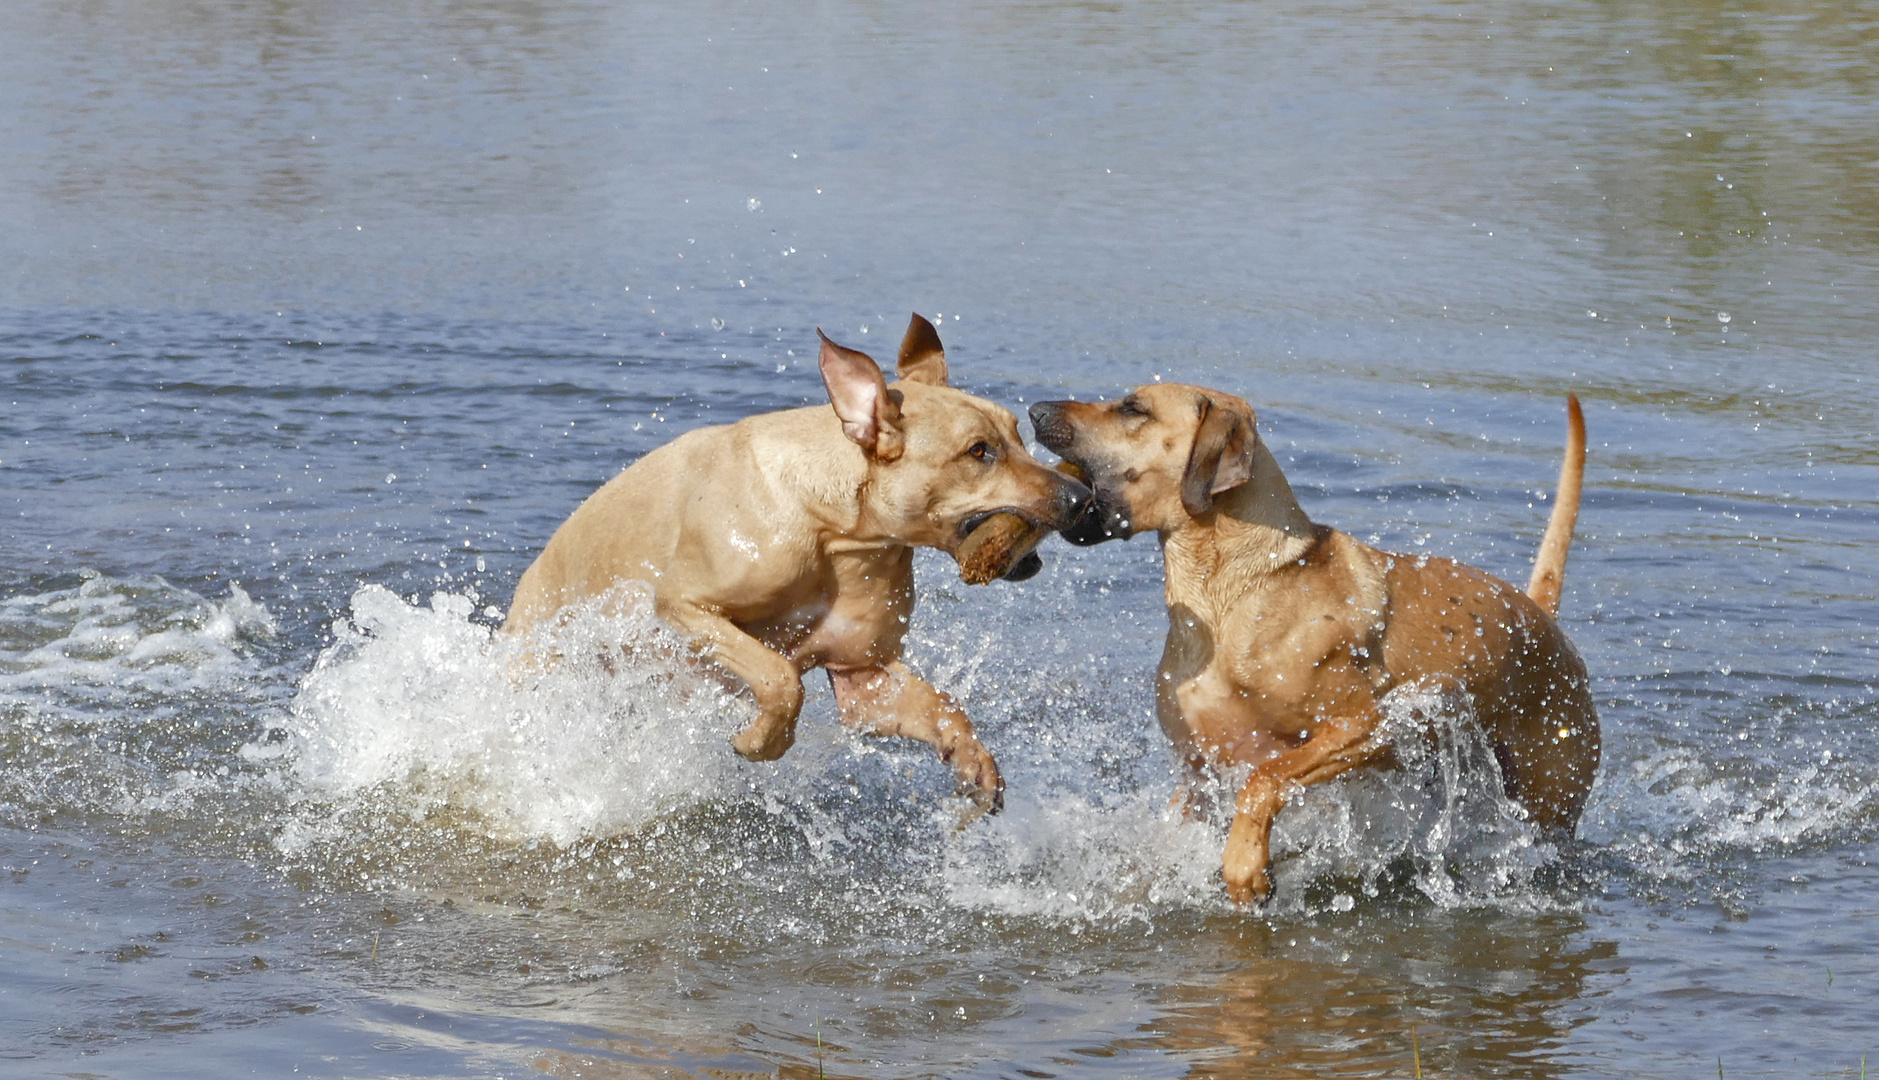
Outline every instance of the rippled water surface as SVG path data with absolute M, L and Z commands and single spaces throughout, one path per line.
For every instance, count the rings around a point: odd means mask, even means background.
M 0 19 L 0 1074 L 28 1076 L 1144 1077 L 1203 1076 L 1853 1076 L 1879 1050 L 1879 577 L 1874 312 L 1879 310 L 1879 11 L 1870 4 L 689 4 L 16 1 Z M 1524 582 L 1559 461 L 1566 391 L 1586 401 L 1592 450 L 1562 619 L 1594 672 L 1607 752 L 1578 844 L 1562 850 L 1528 834 L 1477 776 L 1465 724 L 1413 771 L 1315 788 L 1279 818 L 1276 900 L 1249 916 L 1220 898 L 1218 821 L 1182 821 L 1149 685 L 1164 625 L 1154 544 L 1046 548 L 1047 570 L 1028 584 L 966 588 L 944 556 L 922 555 L 911 661 L 965 704 L 1010 780 L 1007 812 L 963 826 L 944 771 L 923 748 L 846 736 L 816 678 L 797 749 L 773 765 L 742 763 L 724 743 L 749 708 L 691 670 L 654 659 L 615 673 L 571 663 L 537 687 L 517 687 L 490 633 L 526 565 L 578 500 L 639 454 L 689 428 L 819 400 L 812 327 L 887 356 L 912 309 L 940 322 L 957 382 L 1007 405 L 1181 378 L 1245 395 L 1313 516 L 1395 550 L 1448 554 Z M 657 657 L 668 631 L 631 613 L 568 629 Z

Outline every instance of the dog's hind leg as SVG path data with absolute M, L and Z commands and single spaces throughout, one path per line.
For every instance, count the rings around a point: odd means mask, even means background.
M 804 696 L 800 674 L 793 663 L 719 614 L 694 606 L 674 605 L 659 612 L 668 621 L 701 643 L 707 656 L 747 684 L 759 707 L 759 716 L 730 740 L 734 749 L 749 761 L 777 760 L 791 747 Z
M 902 661 L 896 660 L 881 666 L 828 671 L 843 724 L 874 735 L 912 738 L 932 745 L 955 772 L 960 790 L 985 812 L 1002 810 L 1003 782 L 993 757 L 979 741 L 969 720 L 952 700 L 916 675 Z
M 1269 893 L 1270 835 L 1274 819 L 1284 804 L 1286 789 L 1293 784 L 1305 785 L 1323 782 L 1377 758 L 1387 751 L 1387 745 L 1372 737 L 1378 732 L 1380 718 L 1374 711 L 1367 715 L 1327 719 L 1319 724 L 1304 744 L 1254 768 L 1238 795 L 1236 812 L 1223 855 L 1223 876 L 1231 899 L 1240 905 L 1264 899 Z

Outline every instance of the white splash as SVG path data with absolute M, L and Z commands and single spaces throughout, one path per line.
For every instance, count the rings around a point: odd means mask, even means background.
M 978 822 L 948 854 L 945 883 L 950 900 L 959 906 L 1011 915 L 1080 920 L 1151 919 L 1156 911 L 1187 907 L 1222 907 L 1226 903 L 1218 873 L 1222 832 L 1210 821 L 1187 821 L 1161 797 L 1142 792 L 1105 800 L 1086 792 L 1060 791 L 1008 796 L 1004 814 Z
M 1394 864 L 1414 867 L 1415 888 L 1440 907 L 1523 906 L 1541 902 L 1533 877 L 1556 853 L 1526 821 L 1526 812 L 1504 794 L 1504 779 L 1489 741 L 1479 728 L 1468 695 L 1411 685 L 1391 691 L 1383 700 L 1383 737 L 1393 745 L 1400 769 L 1358 771 L 1337 782 L 1296 790 L 1275 827 L 1273 845 L 1280 895 L 1320 879 L 1360 878 L 1365 894 L 1376 895 L 1380 880 Z
M 737 763 L 726 742 L 753 710 L 689 661 L 681 641 L 653 616 L 646 597 L 621 593 L 580 611 L 535 641 L 511 642 L 471 619 L 475 603 L 465 596 L 439 592 L 422 608 L 377 585 L 354 593 L 351 618 L 334 623 L 335 643 L 322 652 L 292 705 L 292 770 L 311 797 L 344 800 L 389 786 L 414 809 L 448 803 L 476 812 L 497 829 L 563 844 L 628 828 L 681 804 L 708 799 L 726 790 Z M 560 657 L 541 672 L 523 652 Z
M 1595 803 L 1581 834 L 1624 855 L 1637 869 L 1660 880 L 1693 883 L 1712 875 L 1718 862 L 1747 857 L 1759 859 L 1867 833 L 1879 800 L 1879 783 L 1862 763 L 1833 758 L 1781 768 L 1754 761 L 1733 761 L 1691 746 L 1669 745 L 1641 755 L 1607 772 L 1608 798 Z
M 1403 769 L 1362 770 L 1332 782 L 1293 790 L 1275 823 L 1272 841 L 1274 894 L 1262 911 L 1271 915 L 1349 909 L 1356 902 L 1346 891 L 1321 896 L 1328 884 L 1377 897 L 1386 878 L 1409 868 L 1415 889 L 1439 907 L 1549 907 L 1534 875 L 1556 855 L 1502 791 L 1502 774 L 1465 697 L 1406 687 L 1386 697 L 1383 737 L 1395 743 Z M 1219 869 L 1234 794 L 1246 776 L 1243 768 L 1195 785 L 1184 812 L 1172 805 L 1173 782 L 1105 794 L 1082 787 L 1008 793 L 1006 814 L 973 827 L 947 859 L 947 888 L 955 904 L 1015 915 L 1076 919 L 1150 918 L 1165 908 L 1226 909 Z

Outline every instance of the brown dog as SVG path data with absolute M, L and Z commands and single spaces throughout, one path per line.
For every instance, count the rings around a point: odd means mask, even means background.
M 1391 555 L 1308 519 L 1256 429 L 1253 410 L 1239 397 L 1192 386 L 1155 384 L 1110 403 L 1042 402 L 1030 409 L 1039 440 L 1083 471 L 1096 495 L 1089 514 L 1063 535 L 1080 544 L 1156 531 L 1163 542 L 1170 627 L 1156 682 L 1160 723 L 1193 770 L 1250 764 L 1226 846 L 1222 870 L 1231 897 L 1242 903 L 1268 895 L 1269 832 L 1290 785 L 1323 782 L 1357 766 L 1393 764 L 1391 749 L 1379 730 L 1381 698 L 1393 688 L 1415 685 L 1466 693 L 1499 761 L 1506 791 L 1542 829 L 1571 831 L 1584 807 L 1599 758 L 1599 729 L 1583 663 L 1553 618 L 1577 509 L 1584 454 L 1583 420 L 1576 399 L 1569 400 L 1571 431 L 1555 507 L 1527 595 L 1482 571 L 1438 557 Z
M 1076 519 L 1088 499 L 1087 489 L 1031 458 L 1009 411 L 947 386 L 947 363 L 934 327 L 916 314 L 900 350 L 899 381 L 890 387 L 872 358 L 821 337 L 820 369 L 832 405 L 757 415 L 730 425 L 696 429 L 644 456 L 592 495 L 564 523 L 520 581 L 502 632 L 520 636 L 576 602 L 600 596 L 624 580 L 650 585 L 656 612 L 750 689 L 760 715 L 732 741 L 748 760 L 776 760 L 791 746 L 803 696 L 801 677 L 816 666 L 828 670 L 843 723 L 871 734 L 904 736 L 929 743 L 952 765 L 962 789 L 988 810 L 1003 802 L 998 769 L 959 707 L 912 672 L 900 659 L 913 603 L 913 547 L 956 551 L 973 527 L 994 513 L 1009 512 L 1052 529 Z

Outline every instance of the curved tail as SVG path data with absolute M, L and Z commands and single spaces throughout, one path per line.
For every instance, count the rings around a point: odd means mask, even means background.
M 1575 394 L 1568 396 L 1569 432 L 1552 514 L 1540 547 L 1526 591 L 1529 596 L 1550 615 L 1556 616 L 1563 584 L 1563 575 L 1579 508 L 1586 447 L 1583 413 Z

